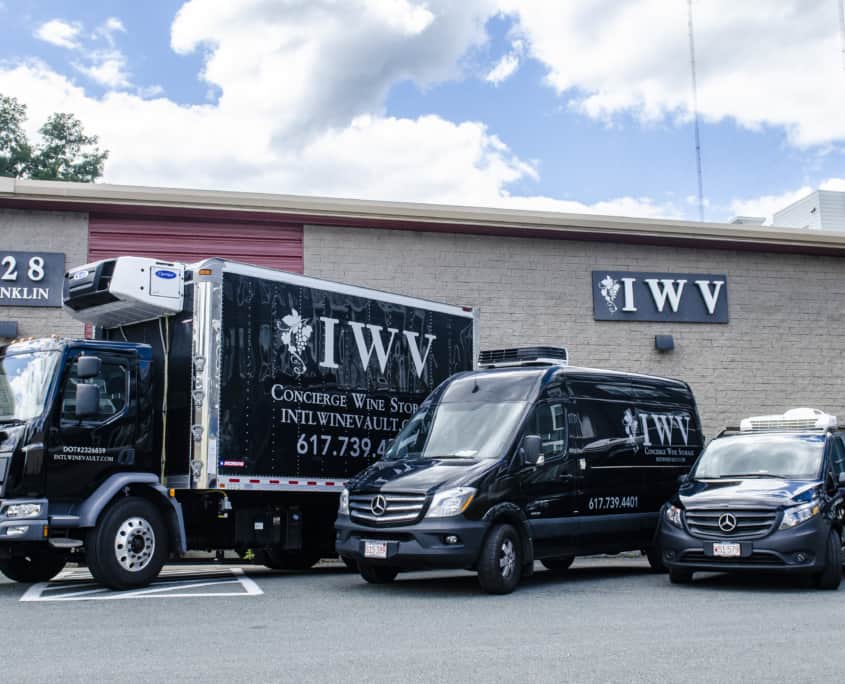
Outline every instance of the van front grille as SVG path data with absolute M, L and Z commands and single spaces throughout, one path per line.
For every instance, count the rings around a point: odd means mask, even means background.
M 771 532 L 778 518 L 778 510 L 769 508 L 693 508 L 685 510 L 685 517 L 688 530 L 693 536 L 708 538 L 756 538 L 765 536 Z
M 353 521 L 363 524 L 373 526 L 396 524 L 406 524 L 415 522 L 419 519 L 426 502 L 426 495 L 415 493 L 383 493 L 377 492 L 372 494 L 352 494 L 349 499 L 350 516 Z

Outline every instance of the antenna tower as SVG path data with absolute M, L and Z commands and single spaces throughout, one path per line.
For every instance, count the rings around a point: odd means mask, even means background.
M 699 220 L 704 221 L 704 205 L 701 148 L 697 94 L 697 89 L 696 66 L 693 21 L 693 17 L 692 0 L 687 0 L 688 10 L 688 28 L 691 74 L 693 109 L 693 116 L 696 158 L 698 198 Z

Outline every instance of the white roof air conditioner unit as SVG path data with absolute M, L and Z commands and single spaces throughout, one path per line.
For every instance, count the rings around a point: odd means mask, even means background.
M 787 411 L 781 415 L 770 415 L 749 417 L 742 420 L 739 429 L 744 432 L 785 431 L 823 431 L 837 426 L 837 417 L 816 409 L 808 408 L 795 408 Z
M 141 257 L 120 257 L 92 263 L 74 269 L 66 273 L 64 287 L 64 308 L 73 317 L 83 322 L 106 328 L 111 328 L 154 319 L 183 311 L 184 264 Z

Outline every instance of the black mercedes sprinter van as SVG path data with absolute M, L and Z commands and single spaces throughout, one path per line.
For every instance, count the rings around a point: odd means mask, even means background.
M 676 380 L 567 366 L 565 349 L 543 347 L 482 352 L 478 370 L 455 375 L 435 389 L 393 442 L 383 458 L 351 480 L 342 494 L 336 526 L 336 550 L 348 562 L 355 561 L 364 579 L 373 583 L 390 582 L 403 570 L 455 568 L 476 569 L 482 589 L 492 593 L 509 593 L 538 559 L 550 570 L 566 570 L 576 555 L 644 550 L 655 567 L 662 569 L 660 554 L 652 550 L 659 511 L 702 450 L 702 436 L 695 402 L 688 384 Z
M 845 504 L 845 433 L 837 424 L 836 417 L 815 409 L 799 408 L 777 415 L 746 418 L 738 428 L 729 428 L 712 440 L 663 512 L 660 537 L 663 557 L 673 583 L 689 583 L 696 571 L 806 574 L 820 589 L 838 589 L 842 576 L 842 539 Z

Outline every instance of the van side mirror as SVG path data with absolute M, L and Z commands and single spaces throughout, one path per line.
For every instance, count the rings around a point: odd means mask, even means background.
M 520 451 L 522 459 L 523 465 L 537 465 L 541 458 L 541 447 L 542 441 L 540 435 L 527 435 L 523 438 Z
M 94 356 L 82 356 L 77 359 L 77 377 L 80 379 L 87 379 L 95 377 L 99 374 L 101 366 L 101 358 Z
M 690 478 L 688 473 L 678 476 L 677 481 L 678 485 L 682 485 L 688 482 Z
M 81 383 L 76 385 L 75 400 L 75 413 L 77 418 L 83 418 L 94 415 L 99 414 L 100 394 L 100 390 L 98 386 L 93 384 L 83 384 Z
M 840 486 L 845 486 L 845 472 L 841 472 L 838 477 L 838 482 Z

